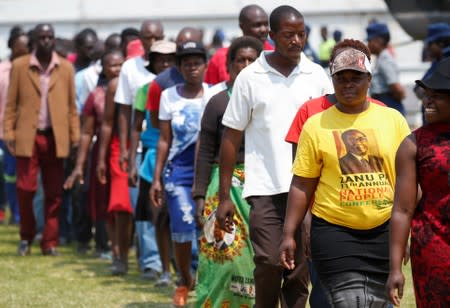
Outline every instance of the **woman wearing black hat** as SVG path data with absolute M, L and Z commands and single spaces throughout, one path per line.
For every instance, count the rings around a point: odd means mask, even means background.
M 425 116 L 428 124 L 415 131 L 402 142 L 396 155 L 396 166 L 397 174 L 394 206 L 392 213 L 390 229 L 390 275 L 386 287 L 392 302 L 398 306 L 403 295 L 403 289 L 405 280 L 402 271 L 402 262 L 408 237 L 411 229 L 411 244 L 410 255 L 417 307 L 443 307 L 448 305 L 450 290 L 449 285 L 450 249 L 449 234 L 450 183 L 450 58 L 440 62 L 435 72 L 428 78 L 415 82 L 425 90 L 425 96 L 423 101 L 425 109 Z M 416 198 L 418 190 L 418 183 L 423 193 L 420 202 L 416 205 Z
M 195 219 L 195 203 L 191 196 L 192 185 L 194 173 L 194 164 L 195 148 L 200 128 L 200 118 L 207 100 L 208 85 L 202 82 L 206 66 L 206 51 L 201 43 L 189 41 L 178 46 L 176 54 L 177 66 L 184 79 L 184 83 L 176 85 L 167 89 L 162 92 L 159 113 L 160 136 L 157 147 L 156 164 L 154 170 L 153 181 L 150 193 L 152 203 L 159 208 L 163 205 L 162 198 L 164 194 L 169 214 L 171 235 L 174 246 L 175 261 L 180 275 L 180 279 L 173 298 L 173 303 L 177 308 L 186 306 L 189 289 L 193 289 L 194 279 L 190 272 L 192 244 L 197 242 L 197 231 Z

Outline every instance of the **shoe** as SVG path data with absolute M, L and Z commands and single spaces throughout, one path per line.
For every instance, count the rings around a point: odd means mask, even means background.
M 156 280 L 158 277 L 159 273 L 155 270 L 150 268 L 146 268 L 141 274 L 141 278 L 147 280 Z
M 5 221 L 5 212 L 2 208 L 0 211 L 0 224 L 3 224 Z
M 173 305 L 178 308 L 179 307 L 184 307 L 187 305 L 188 293 L 189 291 L 187 287 L 185 286 L 180 286 L 176 288 L 173 298 Z
M 82 242 L 78 242 L 77 247 L 77 253 L 82 255 L 86 255 L 87 253 L 91 248 L 89 244 L 87 243 Z
M 11 225 L 19 225 L 19 221 L 20 220 L 16 219 L 12 214 L 9 219 L 9 220 L 8 224 Z
M 113 262 L 112 268 L 111 271 L 113 276 L 122 276 L 127 274 L 128 270 L 128 265 L 123 261 L 119 259 L 115 259 Z
M 106 260 L 110 261 L 113 260 L 112 253 L 111 251 L 104 251 L 98 250 L 100 251 L 96 251 L 93 255 L 94 257 L 99 259 Z
M 157 287 L 166 287 L 172 284 L 172 276 L 170 272 L 163 272 L 156 282 L 155 285 Z
M 52 257 L 58 256 L 60 255 L 58 251 L 57 251 L 55 247 L 52 247 L 47 249 L 43 252 L 44 257 L 45 256 L 54 256 Z
M 34 238 L 34 241 L 39 242 L 42 240 L 42 236 L 43 236 L 41 232 L 40 232 L 36 234 Z
M 31 251 L 30 247 L 29 242 L 25 240 L 21 240 L 19 244 L 18 251 L 18 255 L 21 256 L 25 256 L 29 255 Z

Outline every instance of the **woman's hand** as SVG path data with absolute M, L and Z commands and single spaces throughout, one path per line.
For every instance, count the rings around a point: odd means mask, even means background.
M 386 283 L 386 291 L 389 299 L 395 306 L 399 306 L 400 304 L 400 300 L 402 299 L 403 295 L 404 286 L 405 280 L 403 273 L 401 271 L 398 271 L 394 272 L 390 272 L 388 279 Z
M 154 180 L 151 187 L 150 192 L 150 199 L 153 205 L 158 208 L 162 206 L 163 202 L 162 203 L 163 197 L 163 193 L 162 186 L 160 180 Z

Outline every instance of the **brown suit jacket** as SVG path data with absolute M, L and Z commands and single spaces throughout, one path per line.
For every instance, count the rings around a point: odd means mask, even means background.
M 4 141 L 15 141 L 15 148 L 16 156 L 27 157 L 31 157 L 35 140 L 36 133 L 41 102 L 40 93 L 40 77 L 37 68 L 30 66 L 30 55 L 18 58 L 13 62 L 11 71 L 7 102 L 4 117 Z M 74 72 L 71 63 L 60 57 L 59 59 L 60 63 L 51 72 L 48 95 L 48 103 L 49 115 L 56 146 L 56 156 L 60 158 L 68 157 L 70 151 L 70 147 L 71 143 L 78 143 L 80 136 L 80 122 L 76 107 L 75 98 Z

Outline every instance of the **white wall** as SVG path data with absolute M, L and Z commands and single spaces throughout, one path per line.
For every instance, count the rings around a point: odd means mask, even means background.
M 269 13 L 276 7 L 283 4 L 288 4 L 297 8 L 305 16 L 305 20 L 311 27 L 310 43 L 316 50 L 320 42 L 320 26 L 327 25 L 330 33 L 336 29 L 343 31 L 343 38 L 365 39 L 365 28 L 370 18 L 376 18 L 380 21 L 388 23 L 391 31 L 392 43 L 396 51 L 398 61 L 402 72 L 401 81 L 405 84 L 411 85 L 414 80 L 421 77 L 428 64 L 424 64 L 420 61 L 422 46 L 422 42 L 412 42 L 410 37 L 405 33 L 389 13 L 383 0 L 309 0 L 297 1 L 287 0 L 283 1 L 265 0 L 253 1 L 241 0 L 101 0 L 0 0 L 0 58 L 7 57 L 8 53 L 6 43 L 10 27 L 16 24 L 22 25 L 27 31 L 39 22 L 50 22 L 54 24 L 57 37 L 72 38 L 75 33 L 86 26 L 95 28 L 101 38 L 130 26 L 139 27 L 141 20 L 153 18 L 162 20 L 167 37 L 175 37 L 178 30 L 184 26 L 202 27 L 205 32 L 205 43 L 209 43 L 215 29 L 219 27 L 224 30 L 228 38 L 240 35 L 237 18 L 240 10 L 243 6 L 254 3 L 258 3 Z M 418 107 L 414 97 L 410 96 L 406 107 L 415 111 Z

